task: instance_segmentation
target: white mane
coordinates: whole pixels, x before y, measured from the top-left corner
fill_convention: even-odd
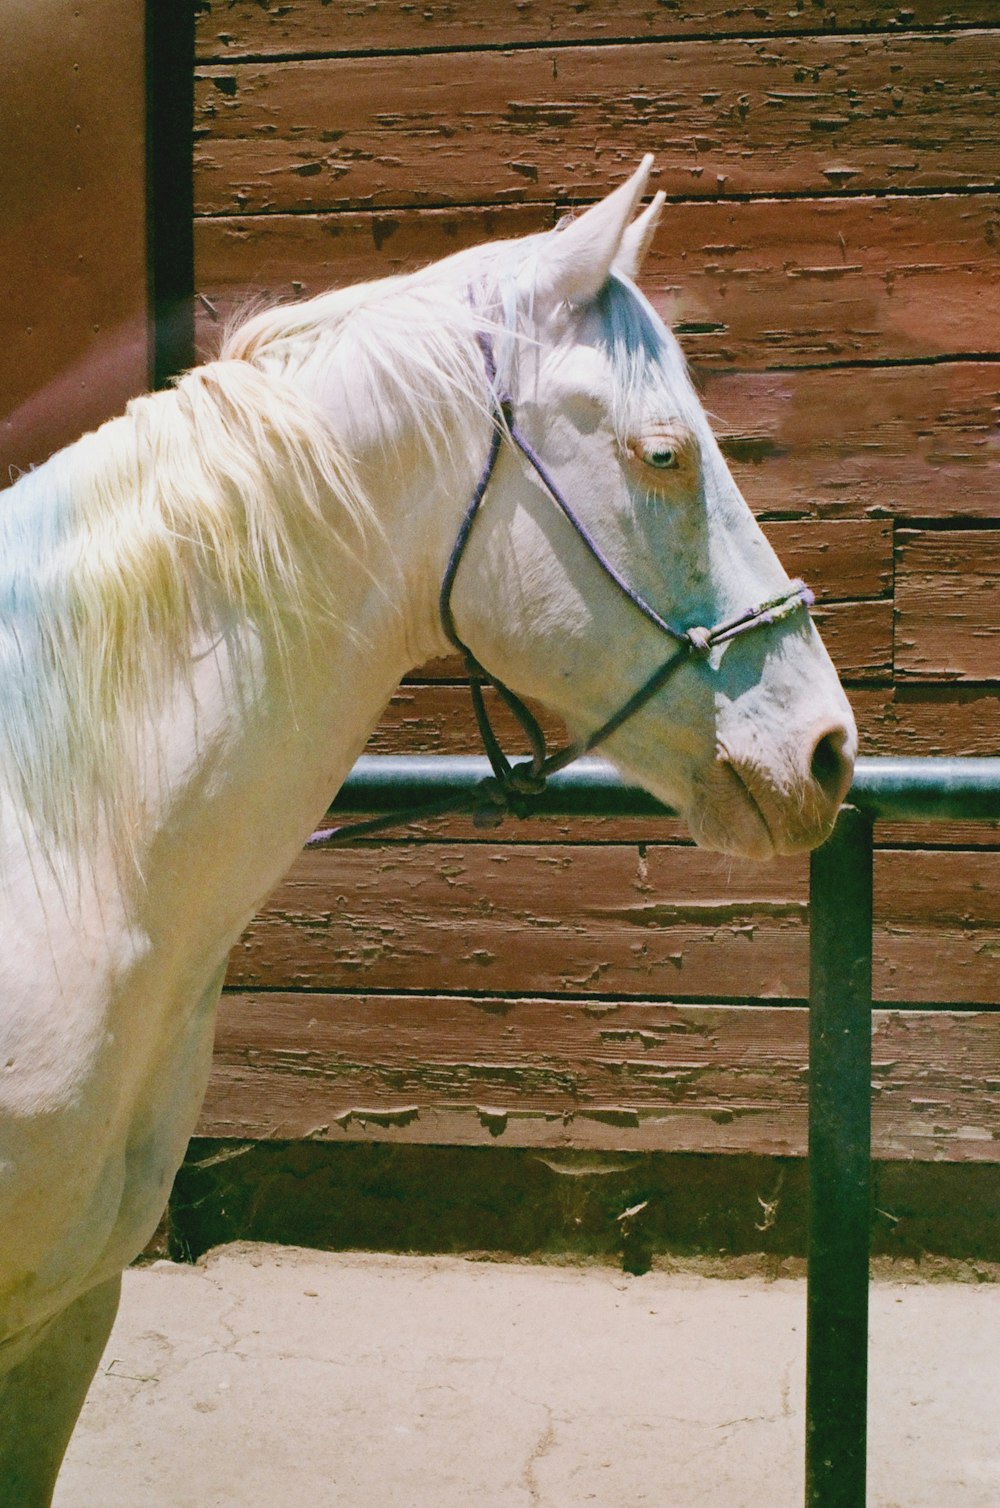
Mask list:
[[[128,849],[139,802],[137,737],[155,700],[183,667],[207,615],[230,612],[257,625],[267,646],[280,652],[295,624],[318,615],[337,620],[338,580],[326,571],[334,542],[349,557],[375,519],[323,415],[295,383],[302,369],[328,359],[344,363],[359,402],[402,421],[436,453],[467,445],[467,417],[492,412],[476,332],[486,329],[495,343],[501,384],[516,389],[519,347],[532,337],[529,289],[540,239],[536,237],[464,251],[415,275],[379,281],[256,313],[227,334],[219,360],[184,375],[171,390],[133,401],[123,417],[106,424],[19,480],[0,500],[0,790],[10,794],[45,846],[93,847],[96,828],[105,828],[119,857]],[[600,300],[611,368],[613,413],[622,429],[641,388],[670,374],[683,379],[683,358],[634,287],[613,277]]]
[[[291,375],[334,354],[350,366],[352,383],[364,401],[406,413],[407,427],[432,447],[454,444],[456,402],[488,417],[491,412],[477,332],[488,334],[495,348],[499,386],[518,398],[521,349],[534,343],[533,288],[540,245],[556,232],[471,248],[414,273],[329,292],[301,302],[266,308],[238,324],[225,337],[220,355]],[[689,387],[681,350],[639,290],[625,279],[613,274],[597,302],[610,369],[609,399],[616,430],[624,436],[641,395],[653,385],[670,389],[675,403]]]
[[[138,797],[137,736],[156,698],[187,662],[198,630],[231,611],[261,628],[263,641],[279,650],[305,615],[337,616],[338,581],[322,574],[334,539],[350,554],[371,522],[370,510],[317,410],[288,382],[241,362],[211,363],[184,376],[173,390],[132,401],[124,415],[70,446],[0,496],[0,784],[37,830],[46,849],[95,841],[95,825],[104,825],[119,853],[128,843]]]

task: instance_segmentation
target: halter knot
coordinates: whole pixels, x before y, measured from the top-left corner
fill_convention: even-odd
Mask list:
[[[544,774],[540,773],[529,762],[512,766],[506,780],[506,785],[508,789],[516,794],[530,796],[540,795],[544,791],[546,784],[546,778]]]
[[[476,787],[476,803],[473,809],[473,823],[478,829],[498,828],[508,814],[523,819],[532,814],[534,798],[545,789],[545,776],[533,772],[531,764],[524,764],[507,769],[502,778],[488,777]]]
[[[684,637],[690,646],[690,653],[699,658],[704,658],[710,653],[712,646],[712,630],[699,626],[694,626],[686,630]]]

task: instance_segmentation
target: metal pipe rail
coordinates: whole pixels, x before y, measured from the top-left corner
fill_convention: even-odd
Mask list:
[[[877,820],[997,820],[1000,816],[1000,758],[923,758],[859,758],[848,802]],[[381,813],[470,791],[492,772],[484,756],[389,755],[360,757],[330,808],[333,815],[354,812]],[[671,811],[639,787],[627,783],[607,761],[589,756],[550,776],[545,791],[533,800],[532,809],[537,815],[669,816]]]
[[[809,1118],[810,1205],[808,1250],[805,1508],[866,1508],[868,1298],[870,1243],[872,926],[873,821],[1000,820],[1000,758],[871,758],[858,760],[853,787],[830,840],[812,855],[810,881],[810,1095]],[[373,756],[360,759],[331,807],[332,815],[349,812],[383,813],[468,792],[491,772],[484,757]],[[539,815],[666,816],[668,810],[639,788],[626,784],[607,762],[590,757],[554,775],[531,809]]]

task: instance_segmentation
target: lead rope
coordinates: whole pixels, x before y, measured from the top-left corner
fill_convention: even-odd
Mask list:
[[[315,849],[350,843],[417,819],[461,811],[471,812],[476,827],[497,827],[508,814],[527,817],[550,776],[600,745],[655,695],[688,659],[706,659],[715,646],[756,628],[771,625],[814,603],[813,593],[801,580],[792,581],[787,591],[710,629],[700,627],[678,630],[663,619],[617,571],[559,490],[540,458],[515,424],[511,395],[497,390],[497,372],[491,344],[484,332],[477,332],[490,392],[492,430],[488,454],[457,535],[442,582],[438,607],[447,639],[464,659],[478,731],[493,773],[466,794],[452,795],[371,819],[317,831],[307,841],[306,848]],[[544,732],[534,714],[513,691],[483,666],[457,633],[451,606],[454,579],[491,480],[504,439],[508,437],[534,470],[550,496],[602,570],[644,617],[677,645],[674,653],[657,668],[627,701],[589,736],[548,754]],[[493,727],[483,692],[489,684],[517,720],[531,747],[530,759],[515,764],[505,755]]]

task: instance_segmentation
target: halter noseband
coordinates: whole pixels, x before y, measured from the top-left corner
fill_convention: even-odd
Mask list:
[[[439,598],[440,617],[447,639],[464,658],[477,727],[494,776],[480,783],[472,793],[377,818],[317,832],[306,843],[308,849],[349,842],[418,818],[461,809],[471,810],[477,827],[497,826],[508,812],[524,817],[531,810],[531,798],[541,793],[548,778],[604,742],[659,692],[680,666],[691,659],[705,659],[714,647],[757,628],[773,625],[815,601],[812,591],[800,580],[792,581],[787,591],[711,628],[696,626],[681,630],[668,623],[619,573],[574,511],[515,422],[511,395],[497,391],[497,371],[491,343],[485,332],[476,333],[489,385],[492,431],[487,457],[460,527],[445,572]],[[536,473],[543,486],[602,571],[645,618],[674,644],[673,652],[620,707],[591,734],[549,754],[541,725],[521,698],[479,662],[457,632],[451,605],[453,583],[494,472],[504,440],[508,438]],[[513,764],[502,750],[484,701],[483,687],[491,685],[524,731],[532,751],[529,759]]]

